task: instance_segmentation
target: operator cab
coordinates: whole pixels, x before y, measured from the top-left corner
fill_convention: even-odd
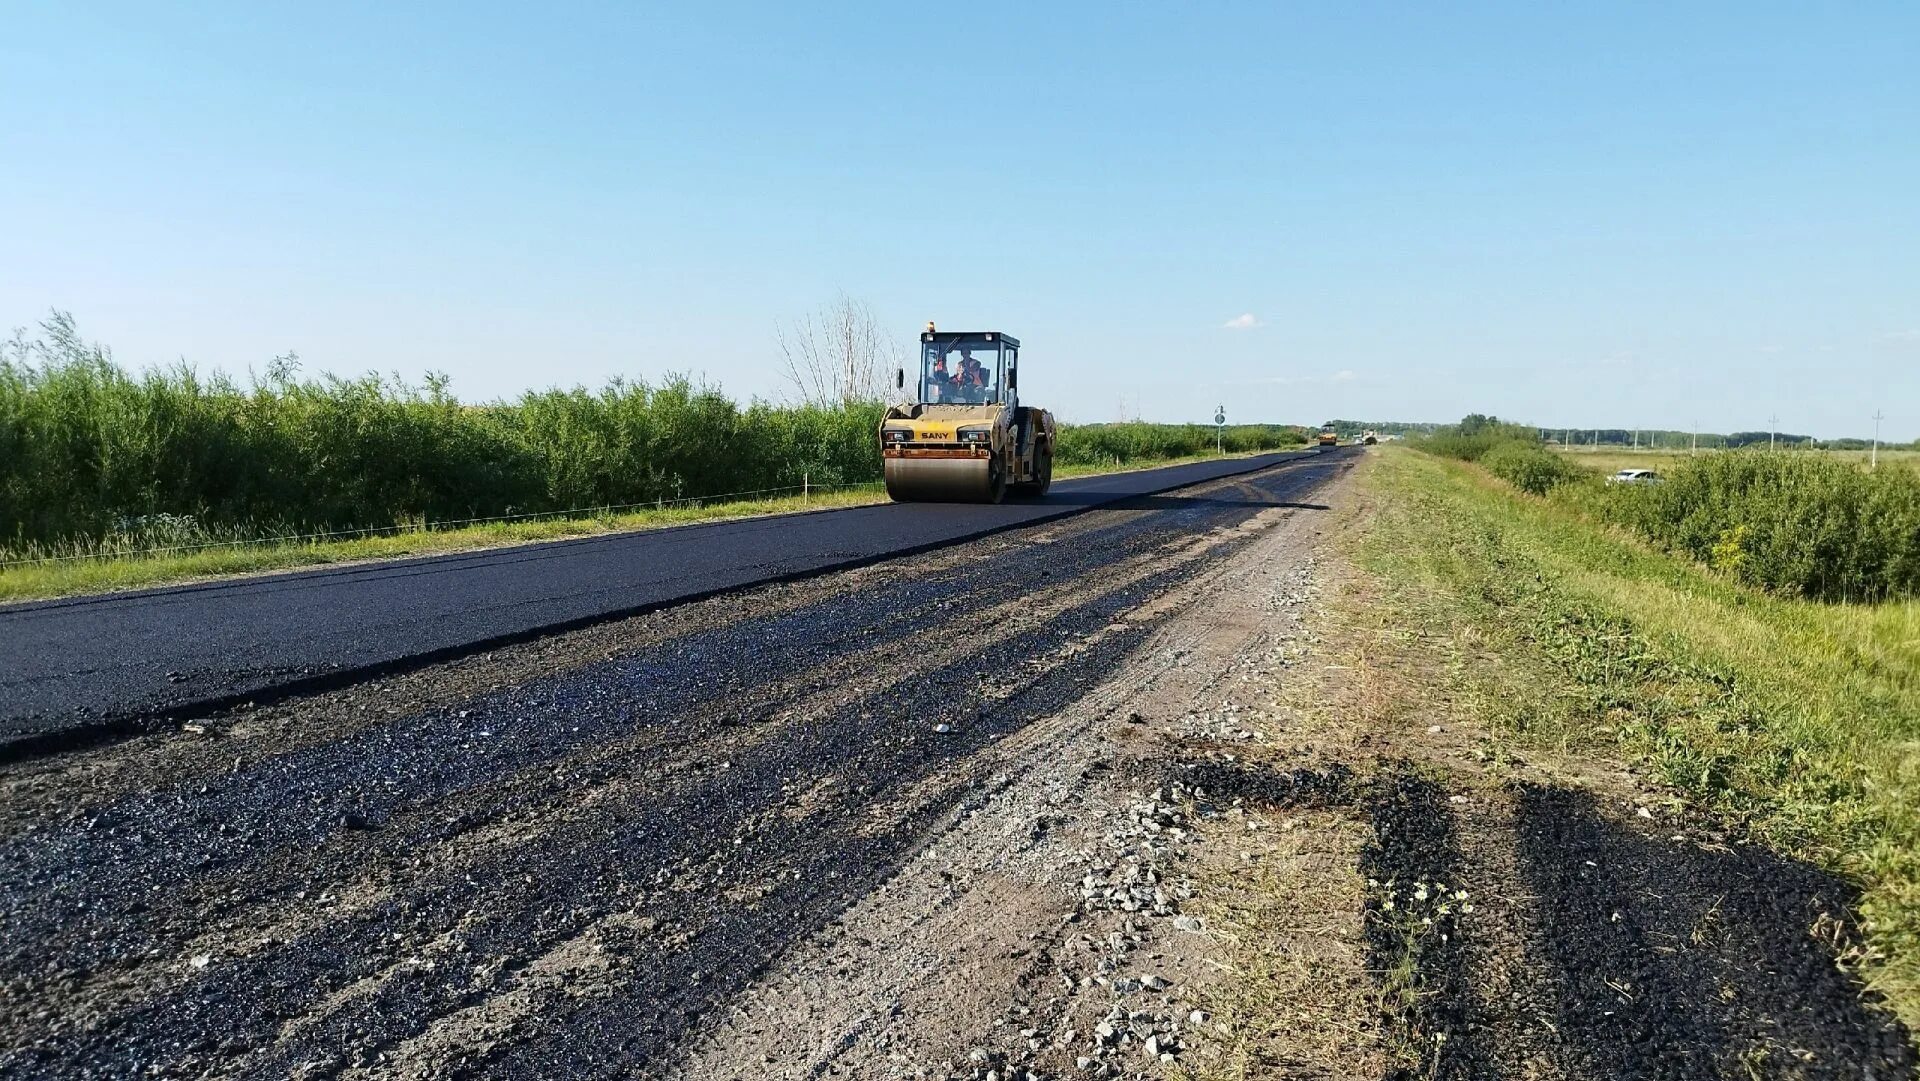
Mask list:
[[[916,402],[923,405],[1017,405],[1017,378],[1018,340],[998,332],[941,333],[930,330],[921,335],[922,349]]]

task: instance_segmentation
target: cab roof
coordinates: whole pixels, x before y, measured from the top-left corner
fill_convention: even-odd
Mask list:
[[[919,339],[923,342],[933,342],[937,340],[956,339],[986,339],[1014,348],[1019,348],[1019,340],[1010,335],[996,331],[934,331],[932,332],[923,332]]]

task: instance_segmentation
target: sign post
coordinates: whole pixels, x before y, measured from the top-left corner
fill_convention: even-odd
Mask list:
[[[1214,422],[1216,426],[1216,456],[1224,456],[1223,445],[1224,429],[1226,421],[1223,404],[1217,406]]]

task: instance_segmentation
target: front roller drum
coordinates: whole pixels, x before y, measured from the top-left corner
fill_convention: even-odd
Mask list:
[[[1004,497],[1007,487],[1004,470],[997,458],[890,458],[884,462],[885,485],[890,499],[899,502],[965,502],[1000,503]]]

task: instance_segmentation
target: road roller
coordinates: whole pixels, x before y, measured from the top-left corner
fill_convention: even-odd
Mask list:
[[[1050,488],[1056,423],[1048,410],[1019,404],[1017,388],[1018,339],[998,331],[938,332],[931,321],[922,335],[917,378],[907,399],[888,408],[879,431],[886,489],[892,501],[998,503],[1007,496],[1038,497]],[[907,392],[909,371],[905,367],[896,372],[896,388]]]

